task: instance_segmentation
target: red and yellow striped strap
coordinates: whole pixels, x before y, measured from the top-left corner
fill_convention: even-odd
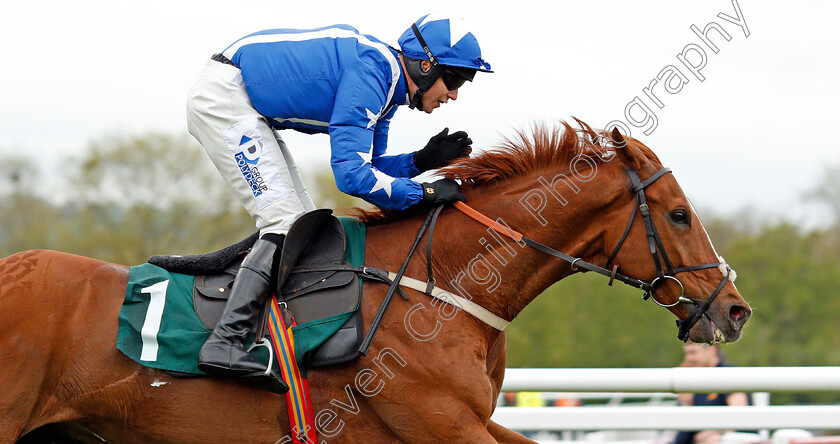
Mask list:
[[[291,329],[295,324],[293,319],[290,326],[286,326],[276,297],[272,296],[270,307],[270,313],[268,325],[271,338],[283,379],[289,385],[289,390],[286,394],[287,410],[292,431],[291,436],[295,444],[309,444],[317,442],[316,430],[313,420],[313,413],[307,380],[302,377],[296,362],[294,352],[294,340]]]

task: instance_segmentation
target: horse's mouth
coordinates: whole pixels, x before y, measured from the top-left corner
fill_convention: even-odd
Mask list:
[[[736,341],[740,338],[741,330],[725,322],[720,322],[724,328],[719,327],[712,318],[714,315],[710,314],[706,314],[693,326],[689,333],[686,343],[699,343],[712,344],[726,342],[732,342]]]
[[[723,333],[720,328],[715,325],[714,321],[710,321],[711,326],[713,330],[713,338],[715,343],[724,342],[726,342],[726,340]]]

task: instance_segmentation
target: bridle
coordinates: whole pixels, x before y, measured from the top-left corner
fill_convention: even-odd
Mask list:
[[[674,268],[668,256],[650,213],[644,190],[666,174],[671,173],[670,168],[662,168],[645,180],[641,180],[635,170],[625,169],[631,180],[631,192],[635,193],[635,203],[633,212],[621,238],[607,261],[606,267],[611,264],[626,240],[638,212],[642,215],[650,249],[657,271],[657,276],[649,282],[628,276],[618,272],[618,265],[613,265],[612,269],[605,268],[566,254],[527,237],[498,221],[493,220],[462,202],[454,202],[454,207],[463,213],[500,234],[508,237],[522,245],[526,245],[570,263],[571,270],[583,272],[592,271],[610,278],[608,286],[616,280],[645,291],[643,299],[651,299],[660,306],[667,308],[683,303],[697,306],[686,320],[676,320],[679,329],[678,338],[682,341],[686,341],[690,330],[707,312],[713,302],[730,278],[731,270],[721,257],[719,262]],[[352,269],[365,275],[373,275],[379,279],[391,284],[358,350],[365,356],[395,292],[399,292],[399,286],[410,260],[420,241],[428,229],[426,256],[428,277],[424,293],[431,295],[435,285],[432,269],[432,234],[438,217],[443,209],[444,205],[438,205],[430,211],[420,228],[402,266],[392,279],[388,277],[388,272],[377,276],[372,267],[356,270],[358,267],[330,265],[331,269]],[[710,296],[703,302],[684,297],[684,286],[675,276],[680,273],[709,269],[718,267],[724,276]],[[662,303],[653,296],[654,291],[667,280],[673,280],[681,287],[681,293],[675,302],[668,304]]]
[[[645,180],[641,180],[637,172],[631,169],[625,169],[631,181],[631,192],[635,194],[635,206],[622,236],[608,259],[606,267],[602,267],[564,253],[542,244],[492,220],[462,202],[457,202],[453,205],[465,214],[496,231],[518,242],[570,263],[573,271],[585,272],[590,271],[609,277],[609,286],[616,280],[645,291],[643,300],[652,299],[657,305],[667,308],[683,303],[697,305],[686,320],[676,320],[679,329],[678,338],[682,341],[686,341],[690,330],[707,312],[713,302],[730,278],[731,268],[720,258],[721,262],[674,268],[668,256],[661,238],[650,213],[644,190],[666,174],[671,173],[670,168],[662,168]],[[628,276],[618,272],[618,265],[609,268],[627,238],[638,211],[642,216],[651,255],[657,270],[657,276],[649,282]],[[681,273],[709,269],[718,267],[725,276],[705,301],[697,301],[685,297],[683,283],[675,276]],[[670,304],[662,303],[653,296],[656,289],[668,280],[672,280],[680,286],[681,292],[676,301]]]

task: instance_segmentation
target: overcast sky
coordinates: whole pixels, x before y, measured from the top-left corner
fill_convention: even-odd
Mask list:
[[[553,123],[576,116],[599,128],[616,119],[626,122],[625,109],[636,97],[653,111],[659,123],[653,131],[631,126],[632,134],[654,149],[698,207],[726,214],[749,205],[762,212],[790,215],[795,221],[807,218],[811,208],[799,199],[804,191],[814,187],[825,167],[840,164],[840,137],[836,135],[840,92],[840,32],[835,24],[840,11],[838,2],[738,1],[747,30],[717,15],[738,16],[730,0],[696,2],[650,1],[438,1],[409,2],[327,1],[296,2],[243,0],[162,1],[148,0],[142,2],[29,0],[4,3],[0,17],[0,35],[4,48],[0,82],[0,155],[14,151],[53,165],[82,151],[89,141],[110,132],[185,132],[184,99],[188,88],[210,55],[247,33],[268,28],[308,28],[343,22],[393,45],[412,21],[432,10],[449,11],[469,22],[496,74],[481,74],[460,90],[459,98],[429,115],[402,108],[391,123],[390,153],[415,151],[444,126],[469,132],[478,149],[493,146],[501,137],[535,122]],[[308,168],[329,163],[328,137],[300,135],[286,131],[283,135],[299,162]],[[670,64],[689,79],[678,93],[668,94],[660,84],[651,89],[664,108],[658,108],[642,89]],[[676,56],[694,44],[706,53],[701,82]],[[728,42],[715,31],[709,33],[719,52],[715,54],[689,27],[703,29],[714,20],[732,37]],[[699,53],[688,49],[687,63],[697,63]],[[639,119],[644,111],[636,105],[632,115]]]

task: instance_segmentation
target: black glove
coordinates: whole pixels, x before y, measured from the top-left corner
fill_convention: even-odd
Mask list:
[[[433,169],[439,168],[447,165],[457,158],[468,157],[472,150],[471,145],[472,142],[465,131],[459,131],[452,134],[448,134],[449,129],[445,128],[442,132],[432,137],[424,148],[414,153],[414,162],[417,169],[423,172]]]
[[[466,197],[459,191],[459,185],[454,179],[444,178],[431,183],[422,183],[423,190],[424,194],[422,202],[435,205],[459,201],[465,201]]]

